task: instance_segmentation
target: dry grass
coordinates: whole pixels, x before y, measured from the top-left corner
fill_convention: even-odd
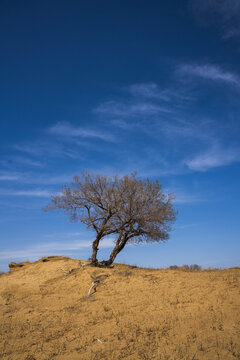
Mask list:
[[[113,269],[95,268],[80,265],[87,262],[70,259],[66,258],[51,258],[32,263],[27,263],[22,267],[12,267],[11,273],[0,275],[0,359],[5,360],[116,360],[121,359],[136,360],[140,359],[147,360],[153,359],[164,360],[221,360],[240,359],[240,269],[191,271],[145,269],[117,264]],[[105,273],[110,276],[102,277],[96,291],[89,298],[87,295],[93,279]]]

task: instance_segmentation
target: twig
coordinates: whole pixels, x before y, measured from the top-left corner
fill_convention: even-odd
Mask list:
[[[97,284],[101,283],[100,282],[105,286],[104,282],[103,284],[103,279],[109,276],[109,274],[104,274],[96,276],[96,274],[94,273],[90,274],[89,272],[90,277],[93,279],[92,284],[88,292],[88,296],[92,295],[91,294],[91,290],[94,289],[95,293],[96,291]]]
[[[94,288],[95,293],[96,291],[97,282],[98,283],[100,283],[100,281],[101,280],[97,279],[93,281],[91,286],[88,292],[88,296],[92,295],[91,294],[91,290]]]

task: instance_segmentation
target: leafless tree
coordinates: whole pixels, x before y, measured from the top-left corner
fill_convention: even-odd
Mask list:
[[[80,222],[96,232],[96,238],[92,244],[92,264],[97,266],[97,256],[98,246],[101,239],[106,236],[112,234],[115,230],[112,219],[116,212],[116,204],[114,202],[114,183],[118,180],[109,178],[105,176],[96,175],[92,175],[86,172],[81,174],[81,176],[74,176],[74,182],[69,186],[65,186],[59,194],[52,195],[51,203],[43,210],[62,209],[65,214],[69,215],[71,221],[76,222]]]
[[[81,222],[96,232],[96,237],[92,244],[92,254],[91,263],[96,266],[98,265],[97,254],[99,242],[106,236],[111,234],[115,234],[115,245],[108,260],[101,263],[101,265],[111,265],[120,251],[124,248],[127,243],[156,242],[164,241],[168,239],[171,226],[175,219],[176,213],[173,208],[173,199],[172,195],[166,195],[162,192],[162,188],[158,181],[152,182],[148,179],[145,181],[137,177],[135,173],[121,177],[117,175],[110,177],[86,173],[82,173],[81,176],[74,176],[74,182],[69,186],[65,185],[60,194],[52,195],[51,203],[44,210],[59,209],[63,209],[64,213],[70,216],[71,221]]]
[[[126,244],[133,243],[138,244],[144,242],[157,242],[166,241],[169,237],[169,232],[171,229],[171,224],[176,220],[176,212],[173,208],[173,194],[169,194],[167,195],[162,192],[162,186],[157,180],[152,182],[148,179],[144,181],[136,177],[136,173],[129,176],[125,176],[118,180],[118,187],[117,192],[121,195],[118,203],[118,207],[113,220],[117,235],[118,235],[115,241],[115,246],[112,251],[108,260],[103,262],[107,265],[112,264],[119,252],[124,248]]]

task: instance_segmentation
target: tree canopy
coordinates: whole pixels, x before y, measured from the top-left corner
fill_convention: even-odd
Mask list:
[[[75,176],[74,180],[70,186],[65,185],[60,193],[52,195],[51,203],[44,210],[61,209],[69,216],[71,221],[80,222],[96,232],[96,237],[92,244],[92,256],[91,261],[93,265],[98,265],[97,255],[99,243],[105,236],[114,234],[115,240],[115,245],[108,260],[101,263],[107,265],[112,264],[119,252],[124,248],[127,243],[156,242],[166,241],[169,237],[169,232],[176,217],[176,212],[173,208],[173,198],[172,194],[164,194],[161,185],[158,181],[143,180],[137,177],[136,173],[121,177],[117,175],[110,177],[99,175],[95,175],[85,172],[79,176]]]

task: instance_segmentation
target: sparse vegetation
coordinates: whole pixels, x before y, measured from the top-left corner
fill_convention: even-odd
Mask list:
[[[169,237],[169,232],[176,217],[172,202],[173,198],[171,194],[166,195],[162,191],[162,187],[157,180],[152,182],[148,179],[145,181],[137,177],[135,173],[125,176],[121,178],[117,175],[111,178],[105,176],[82,173],[81,177],[75,175],[74,180],[71,186],[65,186],[60,194],[52,195],[52,201],[44,210],[62,209],[64,213],[70,216],[71,221],[75,221],[80,222],[96,232],[96,237],[92,244],[92,251],[91,264],[95,266],[99,265],[97,258],[98,247],[102,239],[106,236],[113,234],[116,236],[115,245],[107,261],[102,261],[101,265],[108,266],[112,264],[119,253],[128,243],[157,242],[166,241]]]
[[[169,267],[170,270],[174,270],[191,271],[200,271],[202,270],[201,266],[200,266],[196,264],[192,264],[190,265],[183,265],[181,266],[173,265]]]
[[[213,271],[195,271],[189,266],[187,271],[171,271],[167,269],[149,269],[119,264],[115,264],[113,268],[94,268],[87,266],[90,262],[61,257],[42,258],[34,263],[22,263],[22,267],[16,266],[11,268],[11,272],[0,278],[0,360],[94,360],[122,360],[168,360],[216,360],[220,359],[235,360],[240,358],[240,343],[239,339],[240,325],[239,298],[240,268]],[[93,279],[102,279],[97,286],[96,291],[87,296]]]

